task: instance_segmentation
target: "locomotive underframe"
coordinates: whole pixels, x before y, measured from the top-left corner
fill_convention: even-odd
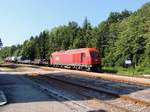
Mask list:
[[[81,70],[94,71],[98,71],[96,70],[101,69],[101,65],[100,64],[90,65],[76,64],[52,64],[49,66],[57,67],[66,68],[77,69]]]

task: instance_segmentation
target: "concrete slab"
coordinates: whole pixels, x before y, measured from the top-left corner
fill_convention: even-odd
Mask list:
[[[7,100],[3,91],[0,90],[0,106],[1,106],[7,103]]]
[[[146,90],[137,91],[130,94],[129,96],[135,99],[140,99],[138,100],[144,101],[150,104],[150,89],[146,89]]]

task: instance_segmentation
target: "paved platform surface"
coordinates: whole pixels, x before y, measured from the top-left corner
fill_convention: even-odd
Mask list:
[[[0,106],[1,106],[7,103],[7,100],[5,95],[3,91],[0,90]]]

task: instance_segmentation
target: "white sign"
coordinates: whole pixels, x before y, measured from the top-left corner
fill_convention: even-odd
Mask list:
[[[130,65],[132,64],[131,60],[125,60],[125,64]]]

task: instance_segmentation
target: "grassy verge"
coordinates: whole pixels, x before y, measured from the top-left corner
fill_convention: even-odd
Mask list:
[[[134,68],[130,67],[131,68],[116,67],[103,67],[102,70],[103,72],[110,73],[116,73],[122,75],[132,76],[143,75],[150,75],[150,68],[148,67],[138,67]]]
[[[0,57],[0,64],[3,64],[4,62]]]

